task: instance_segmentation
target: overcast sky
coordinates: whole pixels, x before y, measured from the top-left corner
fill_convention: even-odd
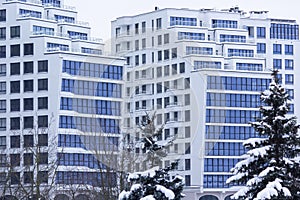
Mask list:
[[[269,11],[269,17],[278,18],[296,19],[299,24],[300,20],[300,0],[65,0],[65,5],[75,6],[78,12],[79,20],[89,22],[92,29],[92,37],[101,37],[105,41],[110,38],[110,22],[121,16],[129,16],[151,11],[157,6],[161,9],[164,8],[189,8],[193,9],[208,8],[213,8],[220,9],[229,8],[233,6],[239,6],[243,11],[261,10],[265,10]]]

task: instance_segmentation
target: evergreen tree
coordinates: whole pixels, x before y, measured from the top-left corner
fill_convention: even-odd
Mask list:
[[[243,144],[248,151],[243,160],[237,163],[232,170],[233,176],[228,179],[226,183],[235,183],[245,185],[230,198],[234,199],[255,200],[266,199],[300,199],[296,191],[300,191],[299,182],[299,158],[298,158],[300,146],[300,135],[297,133],[299,128],[295,117],[287,117],[289,109],[289,97],[285,89],[279,84],[278,71],[273,71],[272,76],[272,80],[269,86],[269,90],[264,91],[261,95],[261,99],[263,104],[260,108],[261,118],[251,124],[258,133],[261,138],[255,138],[249,139]]]
[[[169,181],[169,171],[176,169],[177,162],[170,164],[172,165],[162,169],[158,167],[153,167],[159,164],[159,163],[163,157],[167,156],[167,147],[171,145],[175,138],[173,137],[168,138],[165,140],[158,141],[158,137],[162,134],[163,126],[158,129],[156,129],[154,124],[155,116],[150,117],[148,113],[146,113],[145,121],[141,122],[140,129],[142,132],[142,137],[138,145],[142,147],[143,152],[147,152],[143,156],[143,161],[147,164],[146,166],[149,170],[142,172],[137,172],[129,174],[127,179],[128,183],[128,187],[120,193],[119,200],[153,200],[157,199],[162,200],[180,200],[184,195],[181,193],[183,189],[184,183],[183,178],[179,176],[175,176],[175,178]]]

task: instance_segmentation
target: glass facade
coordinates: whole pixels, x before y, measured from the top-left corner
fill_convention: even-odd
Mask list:
[[[246,36],[234,35],[227,35],[221,34],[220,37],[220,42],[235,42],[242,43],[246,43]]]
[[[249,138],[258,137],[258,136],[254,129],[248,125],[242,126],[236,126],[232,125],[228,126],[216,125],[206,125],[205,135],[206,139],[218,139],[237,140],[244,140]]]
[[[205,40],[205,35],[204,33],[200,33],[184,32],[178,32],[178,40],[184,40],[182,39],[191,40]]]
[[[234,28],[236,29],[238,25],[238,22],[237,21],[229,20],[221,20],[213,19],[212,22],[212,28]]]
[[[228,57],[238,56],[239,57],[254,57],[254,52],[253,50],[243,49],[228,49]]]
[[[170,19],[170,26],[177,26],[175,25],[184,26],[197,26],[197,20],[196,18],[180,17],[175,17],[171,16]]]
[[[295,24],[283,24],[271,23],[270,34],[270,38],[273,39],[280,39],[295,40],[299,40],[299,25]]]
[[[19,11],[19,15],[23,16],[24,17],[29,17],[42,18],[42,13],[37,11],[30,10],[20,9]]]
[[[207,55],[212,55],[213,53],[213,48],[205,47],[197,47],[187,46],[186,49],[186,55],[194,54]]]
[[[194,61],[194,68],[195,70],[200,69],[206,68],[221,69],[221,68],[222,67],[221,62],[204,61]]]
[[[246,63],[236,63],[236,69],[239,70],[254,71],[263,71],[263,66],[262,64]]]

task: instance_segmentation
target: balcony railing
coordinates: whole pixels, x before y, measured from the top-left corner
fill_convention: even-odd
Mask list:
[[[32,4],[43,5],[47,8],[48,7],[53,7],[62,9],[67,10],[75,11],[76,9],[76,7],[72,6],[65,5],[54,3],[48,3],[44,4],[39,0],[6,0],[6,2],[27,2]]]
[[[64,34],[59,32],[45,31],[33,31],[32,34],[33,35],[35,36],[40,35],[53,36],[66,38],[70,38],[72,40],[91,41],[90,42],[104,43],[103,42],[103,40],[99,38],[89,37],[77,36],[73,36],[69,37],[71,36],[68,34]]]

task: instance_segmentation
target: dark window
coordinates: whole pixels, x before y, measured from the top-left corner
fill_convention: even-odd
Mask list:
[[[31,73],[33,73],[33,62],[31,61],[29,62],[24,62],[24,74]]]
[[[33,80],[24,80],[24,92],[33,92]]]
[[[0,136],[0,149],[5,149],[6,147],[6,136]]]
[[[42,134],[38,135],[38,146],[48,146],[48,135],[46,134]]]
[[[0,64],[0,76],[6,76],[6,64]]]
[[[44,60],[42,61],[38,61],[38,72],[48,72],[48,60]]]
[[[11,148],[20,148],[20,136],[11,136],[10,139],[10,144]]]
[[[10,177],[11,179],[11,184],[14,185],[21,183],[20,182],[20,172],[12,172]]]
[[[38,109],[48,109],[48,97],[39,97],[38,100]]]
[[[12,112],[16,111],[20,111],[20,99],[11,99],[10,102],[10,111]]]
[[[179,68],[180,66],[180,71],[179,69],[180,73],[185,73],[185,63],[183,62],[184,63],[180,63]]]
[[[38,157],[37,156],[38,164],[48,164],[48,153],[40,153],[37,155]]]
[[[10,50],[11,48],[10,55],[11,57],[18,56],[20,56],[20,45],[11,45],[10,48],[11,46]]]
[[[20,166],[20,154],[11,154],[10,157],[10,164],[12,167],[19,166]]]
[[[185,159],[185,170],[190,170],[191,168],[191,160],[189,159]]]
[[[32,184],[33,182],[33,172],[24,172],[24,184]]]
[[[40,183],[48,183],[48,172],[46,171],[39,171],[37,175],[37,178]]]
[[[10,27],[10,34],[11,38],[20,38],[20,26],[12,26],[14,27]]]
[[[44,128],[48,127],[48,116],[47,115],[45,116],[38,116],[38,128]]]
[[[48,79],[39,79],[38,82],[38,91],[47,90],[48,90]]]
[[[10,66],[10,75],[20,75],[20,63],[11,63]]]
[[[190,186],[191,184],[191,176],[189,175],[185,175],[185,184],[186,186]]]
[[[266,38],[266,28],[264,27],[257,27],[257,38]]]
[[[24,103],[23,101],[24,105],[24,109],[22,110],[26,111],[29,110],[33,110],[33,106],[34,108],[33,103],[34,102],[33,98],[24,98]]]
[[[6,10],[4,9],[2,10],[0,10],[0,21],[3,21],[1,22],[6,21]]]
[[[14,130],[19,130],[20,128],[20,117],[13,117],[15,118],[10,118],[11,128],[9,129]]]
[[[0,46],[0,58],[6,58],[6,46]]]
[[[32,165],[33,165],[33,154],[31,153],[24,153],[24,164],[25,166]]]
[[[191,148],[190,143],[185,143],[185,154],[190,154],[191,152]]]
[[[34,118],[33,116],[27,116],[29,117],[24,117],[24,129],[28,129],[28,128],[32,129],[33,128],[33,124]],[[25,137],[24,139],[24,144],[25,142]]]
[[[20,93],[20,81],[11,81],[10,84],[10,92],[13,93]]]
[[[34,44],[32,43],[28,44],[24,44],[24,56],[27,55],[33,55],[34,53]]]
[[[2,28],[0,28],[0,40],[5,40],[6,38],[6,28],[4,27]],[[1,11],[0,10],[0,12],[1,12]]]

